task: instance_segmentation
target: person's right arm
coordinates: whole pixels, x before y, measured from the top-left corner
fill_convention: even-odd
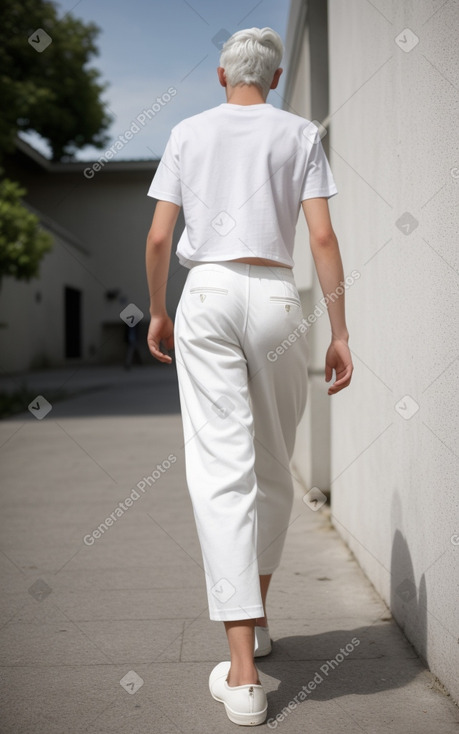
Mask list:
[[[343,287],[344,275],[338,241],[332,226],[326,196],[302,200],[302,205],[309,232],[311,250],[322,291],[325,297],[335,294],[336,298],[327,301],[327,307],[331,328],[331,343],[326,354],[325,377],[326,382],[331,381],[333,368],[336,374],[336,381],[329,387],[328,394],[333,395],[349,385],[351,380],[353,369],[352,359],[348,345],[349,336],[345,318],[345,291]],[[342,295],[336,292],[341,285]]]

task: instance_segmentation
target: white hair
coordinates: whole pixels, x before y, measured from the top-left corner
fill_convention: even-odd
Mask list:
[[[253,84],[259,87],[266,100],[275,72],[279,67],[284,50],[281,38],[275,31],[268,27],[260,29],[255,27],[254,28],[237,31],[223,45],[220,58],[220,66],[224,68],[227,82],[231,86],[236,86],[240,84],[247,85]]]

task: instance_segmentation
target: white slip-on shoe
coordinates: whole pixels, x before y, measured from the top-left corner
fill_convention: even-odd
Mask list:
[[[261,657],[269,654],[272,650],[272,642],[270,638],[269,627],[254,626],[255,637],[254,652],[254,657]]]
[[[264,723],[267,715],[267,700],[266,695],[261,685],[244,685],[231,688],[226,681],[231,664],[229,660],[218,664],[212,671],[209,677],[209,687],[212,697],[216,700],[223,703],[228,717],[233,723],[245,726],[252,726]]]

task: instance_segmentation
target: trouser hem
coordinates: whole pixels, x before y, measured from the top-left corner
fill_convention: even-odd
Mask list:
[[[240,607],[226,610],[210,610],[209,614],[211,621],[234,621],[254,619],[264,617],[264,610],[262,605],[255,606],[244,608]]]
[[[271,567],[268,569],[260,569],[259,567],[258,574],[261,575],[272,575],[274,572],[278,567],[278,565]]]

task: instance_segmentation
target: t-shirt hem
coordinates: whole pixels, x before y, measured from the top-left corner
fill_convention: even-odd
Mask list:
[[[294,264],[293,257],[289,260],[276,257],[267,253],[262,255],[258,254],[247,255],[234,253],[229,254],[222,257],[210,256],[207,260],[194,259],[186,256],[176,251],[176,255],[181,265],[185,267],[193,267],[186,264],[191,262],[192,264],[215,262],[225,262],[236,259],[240,257],[256,257],[273,260],[280,266],[284,265],[293,268]],[[273,265],[269,267],[276,267]]]
[[[301,201],[312,198],[316,198],[323,197],[330,198],[338,193],[337,189],[332,190],[328,189],[325,190],[323,189],[321,190],[317,190],[309,192],[301,197]]]

